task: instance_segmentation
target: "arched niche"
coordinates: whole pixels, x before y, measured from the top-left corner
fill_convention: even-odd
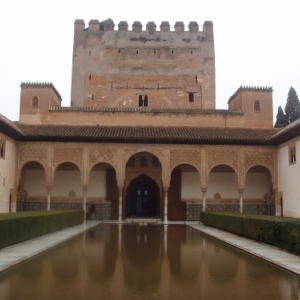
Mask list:
[[[243,195],[244,201],[244,213],[275,214],[274,208],[272,209],[271,205],[274,204],[274,196],[272,184],[272,177],[270,171],[264,166],[259,165],[255,165],[248,170],[246,174],[245,187]]]
[[[230,210],[230,211],[239,209],[238,208],[239,195],[238,186],[237,175],[235,170],[230,166],[221,164],[215,166],[210,170],[208,178],[208,182],[206,196],[207,200],[208,210]]]
[[[19,201],[21,201],[24,210],[45,210],[46,208],[47,193],[45,169],[44,169],[43,165],[36,161],[27,162],[22,168],[20,180],[19,185],[19,194],[18,192]]]
[[[186,214],[187,204],[199,203],[202,197],[200,182],[200,176],[198,170],[193,165],[187,164],[179,164],[172,170],[171,175],[170,186],[168,196],[168,220],[186,220]]]
[[[51,193],[51,208],[53,203],[58,203],[62,204],[63,203],[67,204],[74,203],[72,204],[78,203],[82,203],[83,192],[82,189],[81,173],[79,167],[75,164],[71,162],[64,162],[57,166],[54,173],[53,185]]]
[[[102,162],[94,165],[91,169],[89,173],[88,179],[87,202],[87,209],[88,211],[92,202],[96,205],[96,217],[98,217],[98,211],[100,210],[100,206],[104,203],[110,203],[110,214],[109,219],[114,220],[118,219],[118,189],[117,182],[116,171],[113,166],[106,162]],[[101,218],[104,216],[99,216]]]

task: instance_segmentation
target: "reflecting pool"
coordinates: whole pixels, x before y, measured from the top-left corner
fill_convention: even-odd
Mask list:
[[[183,225],[151,226],[111,225],[102,224],[51,250],[5,273],[0,276],[0,300],[10,300],[85,299],[219,299],[261,299],[265,300],[284,299],[298,299],[300,283],[299,277],[288,273],[203,234],[193,228]]]

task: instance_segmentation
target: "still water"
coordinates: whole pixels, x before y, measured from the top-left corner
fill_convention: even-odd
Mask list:
[[[221,299],[253,299],[257,300],[292,299],[300,299],[299,287],[300,283],[299,277],[295,276],[254,258],[185,225],[149,226],[111,225],[103,224],[43,254],[0,276],[0,300],[20,300],[107,299],[190,299]]]

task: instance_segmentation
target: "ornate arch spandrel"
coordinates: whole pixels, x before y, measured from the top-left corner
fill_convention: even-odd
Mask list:
[[[205,175],[206,179],[206,183],[208,183],[209,174],[213,168],[219,165],[225,165],[231,167],[234,171],[236,175],[237,179],[237,182],[239,182],[238,163],[239,153],[238,149],[232,149],[234,150],[226,149],[207,149],[206,152],[206,173]]]
[[[187,164],[191,165],[196,168],[199,173],[199,176],[201,176],[201,150],[199,149],[180,149],[175,150],[171,150],[170,153],[170,175],[175,167],[182,164]]]
[[[125,168],[127,163],[127,162],[131,156],[141,152],[146,152],[151,154],[157,157],[160,163],[162,168],[163,168],[164,157],[164,153],[163,149],[156,149],[149,146],[145,147],[145,146],[138,146],[134,148],[133,147],[124,149],[124,159],[123,157],[124,163]]]
[[[24,166],[29,162],[36,162],[42,165],[43,169],[44,169],[46,182],[48,182],[50,171],[48,167],[48,149],[44,147],[38,147],[35,145],[31,145],[33,146],[20,146],[19,150],[18,161],[17,181],[17,185],[21,176],[21,172]]]
[[[80,172],[82,177],[84,173],[83,166],[83,148],[73,148],[69,147],[71,148],[54,148],[53,151],[53,161],[52,178],[54,178],[55,172],[58,166],[62,164],[67,162],[75,164],[78,168]]]
[[[245,151],[245,177],[246,179],[246,175],[251,168],[255,166],[262,166],[266,168],[270,172],[272,180],[273,183],[276,177],[275,174],[275,153],[272,151]]]

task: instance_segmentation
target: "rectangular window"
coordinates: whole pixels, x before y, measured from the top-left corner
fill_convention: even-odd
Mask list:
[[[291,164],[295,164],[296,162],[296,148],[294,144],[293,146],[289,147],[289,163]]]
[[[189,102],[194,102],[194,93],[190,92],[188,93],[189,95]]]
[[[0,137],[0,158],[5,158],[5,146],[6,144],[4,139]]]
[[[144,97],[141,95],[139,95],[139,103],[138,101],[139,107],[147,107],[148,105],[148,97],[146,94]]]

